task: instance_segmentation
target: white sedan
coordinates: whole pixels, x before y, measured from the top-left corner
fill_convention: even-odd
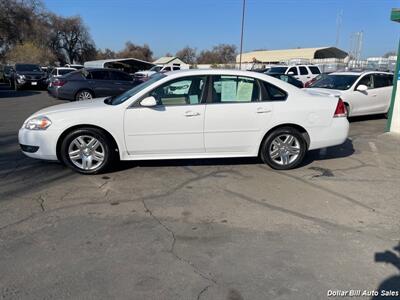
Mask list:
[[[145,82],[119,96],[62,104],[46,108],[35,113],[26,120],[19,132],[19,141],[23,153],[30,157],[49,160],[60,160],[79,173],[94,174],[109,168],[115,159],[129,160],[204,158],[243,157],[260,156],[263,161],[275,169],[289,169],[298,166],[303,159],[307,150],[329,147],[343,143],[347,139],[349,127],[343,102],[335,97],[307,93],[285,82],[260,73],[231,70],[187,70],[155,75]]]
[[[310,88],[315,91],[322,92],[339,97],[344,101],[349,116],[354,116],[378,114],[386,114],[389,109],[393,83],[393,74],[385,72],[373,71],[369,71],[365,72],[336,72],[322,77],[311,85]]]

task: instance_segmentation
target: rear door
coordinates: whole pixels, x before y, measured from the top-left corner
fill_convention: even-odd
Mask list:
[[[388,111],[390,104],[391,94],[393,86],[393,75],[386,74],[382,73],[375,73],[377,74],[373,74],[374,90],[376,94],[377,95],[375,100],[376,104],[377,113],[385,113]]]
[[[257,153],[263,129],[269,124],[272,113],[272,106],[270,102],[262,102],[262,88],[260,82],[254,78],[241,76],[219,75],[212,76],[210,97],[206,108],[204,128],[204,133],[205,149],[207,153],[231,155],[253,155]]]
[[[95,97],[101,97],[117,95],[118,94],[118,90],[116,89],[114,84],[110,77],[109,71],[107,70],[92,70],[94,71],[90,71],[90,76],[88,77],[88,81],[91,88],[94,92],[95,93]]]
[[[305,66],[299,66],[299,74],[298,79],[304,83],[310,80],[311,79],[311,75],[307,67]]]

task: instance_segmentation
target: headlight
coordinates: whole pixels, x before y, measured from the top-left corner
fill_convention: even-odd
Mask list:
[[[18,75],[20,74],[17,75],[18,79],[23,79],[21,80],[25,79],[25,75]]]
[[[29,119],[24,125],[24,128],[31,130],[46,130],[52,123],[50,119],[44,116],[40,116]]]

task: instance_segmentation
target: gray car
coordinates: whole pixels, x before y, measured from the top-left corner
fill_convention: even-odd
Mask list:
[[[132,88],[138,84],[133,78],[133,77],[126,73],[118,70],[105,68],[107,69],[83,69],[73,72],[61,77],[55,78],[51,80],[48,86],[48,91],[50,95],[60,99],[80,101],[100,97],[113,96],[118,95]]]

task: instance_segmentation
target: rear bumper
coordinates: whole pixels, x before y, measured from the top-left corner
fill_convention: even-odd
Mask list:
[[[321,128],[322,127],[308,129],[309,134],[310,138],[310,143],[309,150],[323,148],[343,144],[348,137],[349,129],[349,123],[346,117],[341,117],[339,118],[334,118],[330,126],[325,127]]]

